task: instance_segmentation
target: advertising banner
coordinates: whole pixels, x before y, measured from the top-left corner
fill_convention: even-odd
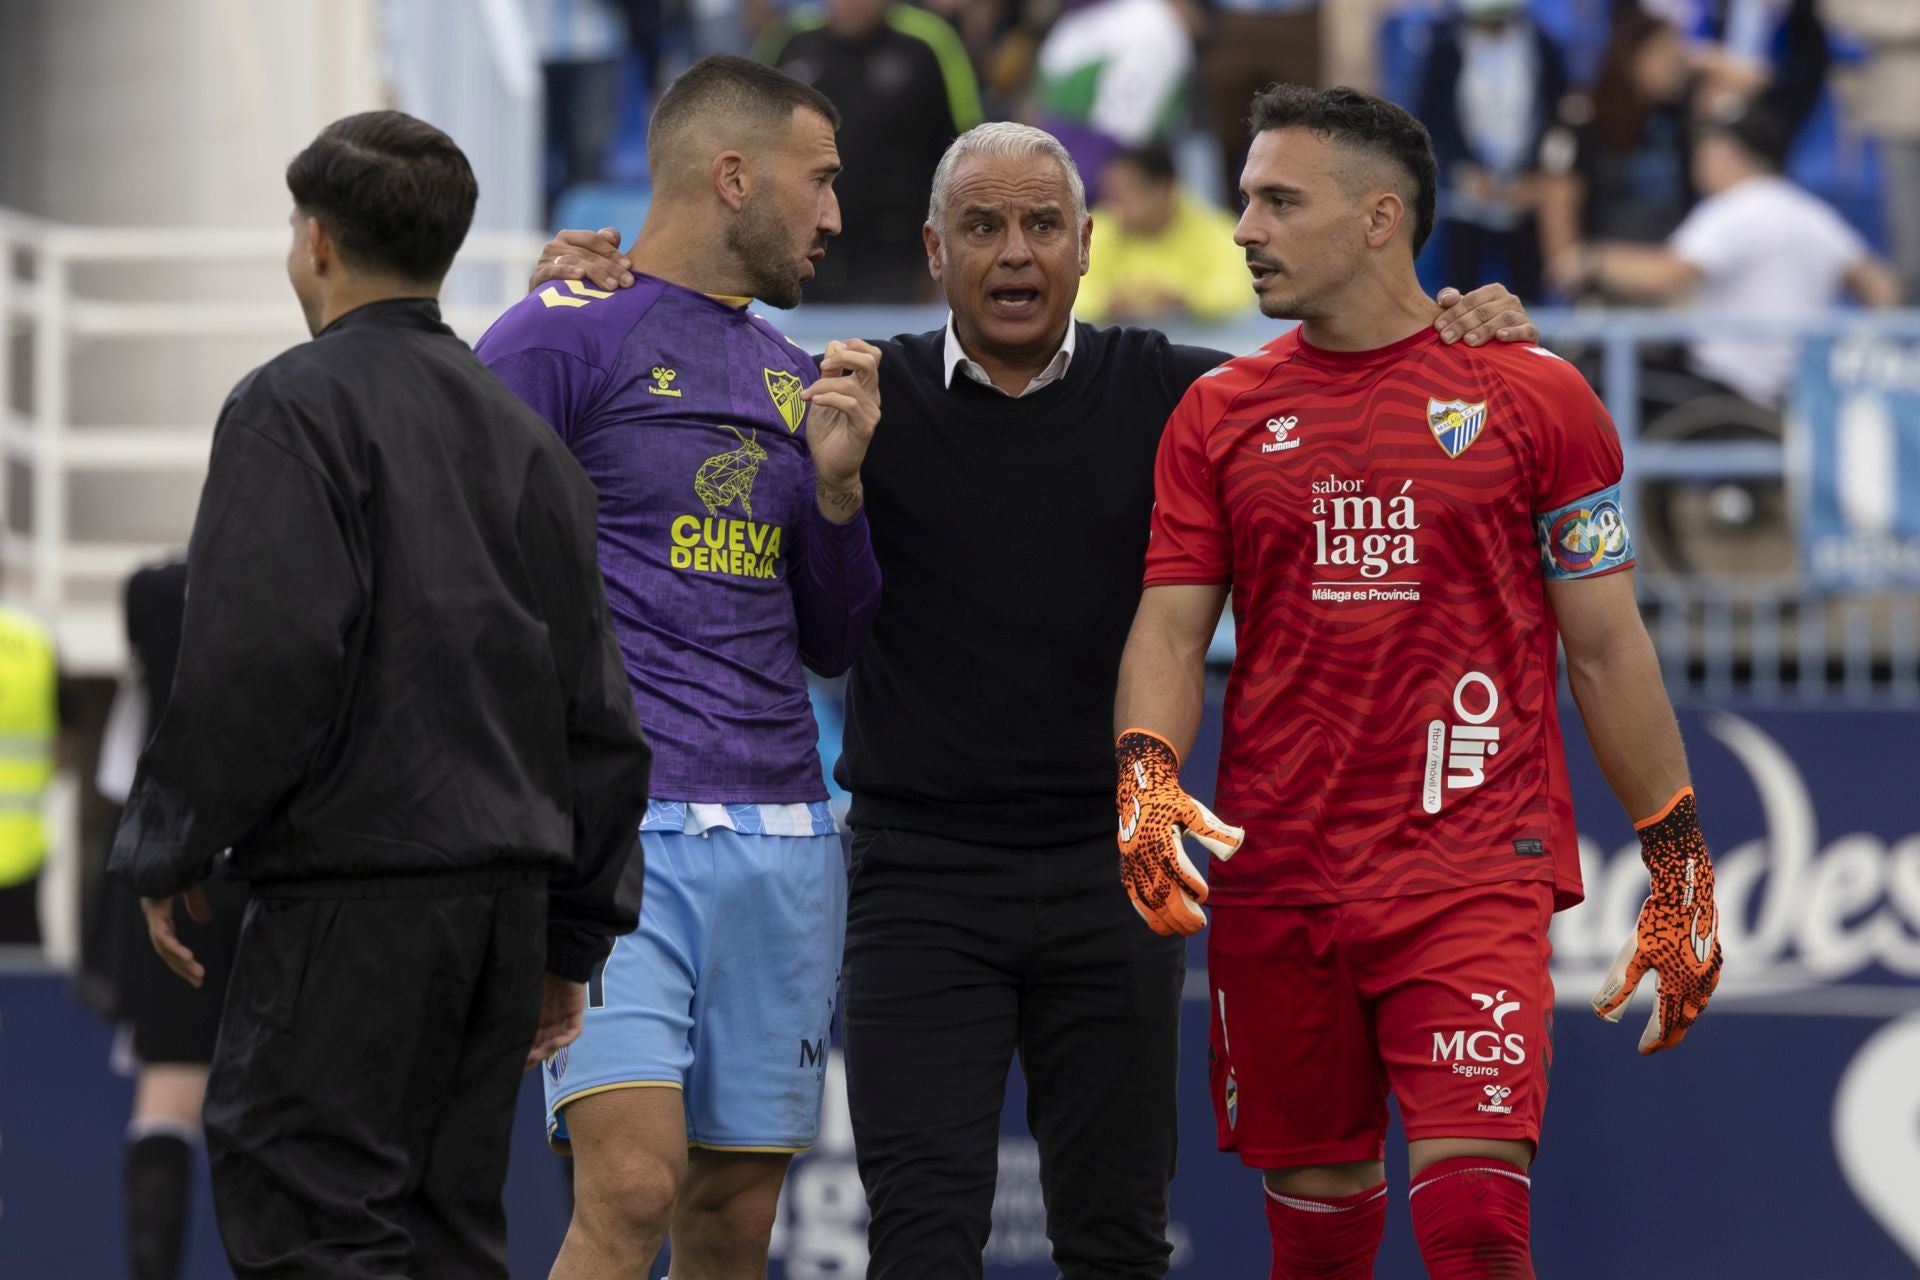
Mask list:
[[[1727,974],[1712,1009],[1677,1051],[1643,1059],[1634,1048],[1650,1007],[1645,990],[1618,1027],[1599,1022],[1586,1005],[1631,926],[1646,885],[1630,823],[1605,786],[1570,707],[1565,715],[1588,901],[1557,918],[1554,931],[1557,1004],[1551,1089],[1532,1195],[1536,1268],[1556,1280],[1748,1280],[1875,1280],[1920,1275],[1920,805],[1908,780],[1920,752],[1920,717],[1862,710],[1681,708],[1704,828],[1715,853]],[[74,1004],[55,977],[0,977],[0,1274],[12,1280],[89,1280],[123,1274],[119,1165],[130,1090],[107,1069],[109,1030]],[[1181,1146],[1172,1202],[1175,1277],[1260,1280],[1268,1269],[1260,1178],[1215,1148],[1206,1086],[1204,936],[1191,948],[1188,1015],[1182,1027]],[[795,1162],[778,1218],[772,1275],[794,1280],[863,1275],[865,1213],[837,1056],[830,1063],[826,1124],[818,1147]],[[1017,1071],[1006,1100],[988,1275],[1013,1280],[1051,1279],[1034,1148]],[[524,1088],[508,1196],[514,1276],[544,1277],[565,1226],[564,1165],[543,1150],[536,1075]],[[1393,1279],[1423,1275],[1407,1218],[1404,1150],[1388,1151],[1389,1227],[1376,1274]],[[1210,796],[1220,713],[1216,688],[1187,783]],[[223,1275],[203,1195],[193,1237],[194,1277]]]
[[[1878,338],[1844,338],[1807,343],[1788,427],[1794,463],[1788,470],[1796,501],[1803,571],[1810,586],[1833,593],[1920,587],[1920,342]]]

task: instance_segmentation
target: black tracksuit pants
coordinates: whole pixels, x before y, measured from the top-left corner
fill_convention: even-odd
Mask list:
[[[503,1191],[517,1091],[536,1029],[545,961],[547,884],[519,877],[512,887],[450,895],[366,898],[257,896],[249,903],[210,1073],[204,1119],[220,1234],[237,1277],[411,1280],[507,1276]]]
[[[841,997],[849,1100],[859,1168],[871,1211],[869,1280],[951,1280],[981,1276],[996,1181],[999,1122],[1008,1068],[1017,1050],[1028,1086],[1028,1123],[1039,1147],[1040,1173],[1054,1262],[1066,1280],[1158,1278],[1168,1269],[1167,1194],[1174,1167],[1178,1016],[1184,976],[1184,939],[1155,936],[1131,907],[1120,880],[1112,837],[1052,849],[1014,849],[967,844],[899,830],[867,829],[855,838]]]

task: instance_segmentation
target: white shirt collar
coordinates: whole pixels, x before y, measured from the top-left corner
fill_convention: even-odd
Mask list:
[[[951,388],[957,370],[978,383],[990,387],[1004,395],[1010,394],[994,385],[985,369],[965,354],[955,334],[953,317],[951,311],[946,325],[944,350],[945,384]],[[1032,394],[1052,384],[1064,376],[1075,351],[1077,324],[1070,314],[1062,344],[1048,364],[1029,383],[1016,399]]]

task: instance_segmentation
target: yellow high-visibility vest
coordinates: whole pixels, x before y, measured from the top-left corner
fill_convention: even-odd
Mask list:
[[[55,771],[56,736],[58,731],[57,672],[53,643],[47,631],[34,617],[0,607],[0,889],[30,881],[45,860],[47,845],[42,810],[43,795]]]

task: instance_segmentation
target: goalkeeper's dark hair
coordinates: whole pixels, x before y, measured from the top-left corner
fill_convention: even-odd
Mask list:
[[[672,81],[653,111],[648,128],[648,148],[651,167],[660,168],[660,155],[690,123],[728,117],[768,131],[784,134],[796,108],[818,113],[837,131],[842,121],[839,111],[823,93],[775,68],[747,57],[729,54],[713,54],[701,59]]]
[[[1304,128],[1332,141],[1392,163],[1407,181],[1401,193],[1414,220],[1413,252],[1417,255],[1429,239],[1435,222],[1438,176],[1437,164],[1428,130],[1406,110],[1386,100],[1346,86],[1321,90],[1294,84],[1272,84],[1253,98],[1248,124],[1254,135],[1277,129]]]
[[[412,116],[396,111],[375,111],[348,116],[329,125],[286,169],[286,183],[298,209],[323,224],[349,266],[414,282],[437,284],[449,268],[469,229],[477,199],[477,183],[466,156],[446,133]]]

